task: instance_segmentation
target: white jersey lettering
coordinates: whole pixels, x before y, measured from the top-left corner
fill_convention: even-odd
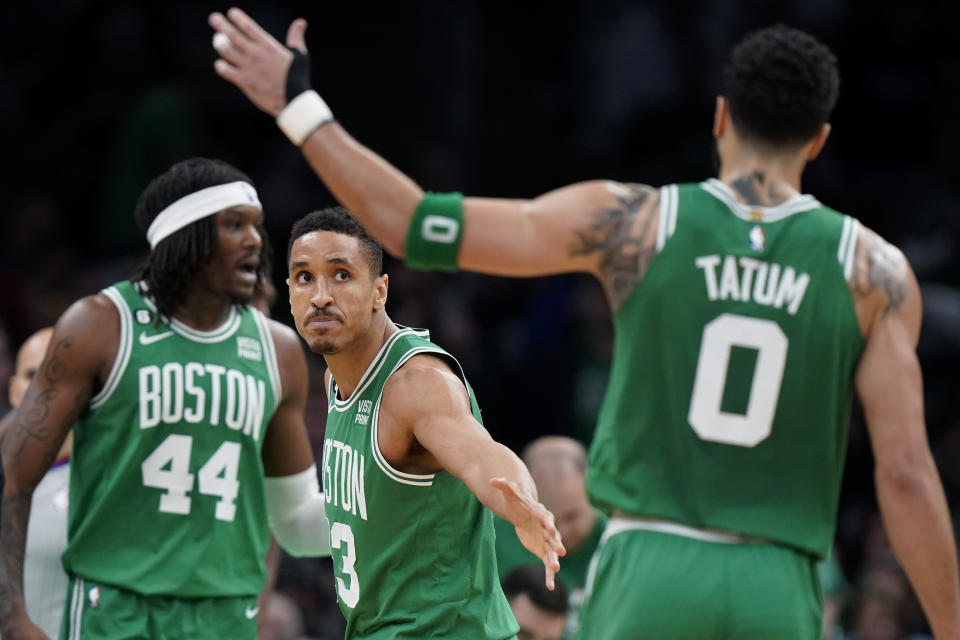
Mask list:
[[[763,306],[771,306],[777,309],[785,309],[791,315],[795,315],[799,309],[810,282],[809,274],[796,271],[793,267],[770,263],[747,257],[709,255],[696,257],[693,264],[703,271],[707,298],[712,301],[721,300],[750,301]],[[720,266],[719,279],[717,272]]]
[[[339,508],[354,515],[359,515],[361,519],[367,520],[364,481],[365,457],[361,452],[338,440],[327,438],[324,443],[322,459],[323,494],[329,506]],[[328,518],[331,512],[328,506]]]
[[[207,418],[212,426],[223,424],[231,430],[242,432],[256,441],[260,441],[267,400],[265,382],[243,372],[211,364],[167,362],[161,368],[156,365],[142,366],[138,372],[139,392],[139,424],[141,429],[148,429],[162,424],[203,423]],[[222,380],[226,388],[221,392]],[[221,395],[226,396],[221,404]]]

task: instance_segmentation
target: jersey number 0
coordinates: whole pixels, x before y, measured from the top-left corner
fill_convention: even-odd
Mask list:
[[[704,327],[688,418],[690,425],[702,440],[744,447],[756,446],[770,435],[780,393],[789,341],[777,322],[734,314],[722,314]],[[752,379],[746,413],[741,415],[722,411],[721,406],[728,376],[731,351],[734,346],[756,349],[757,357]]]

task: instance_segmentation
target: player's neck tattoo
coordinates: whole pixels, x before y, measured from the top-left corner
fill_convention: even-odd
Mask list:
[[[733,190],[746,205],[753,206],[772,207],[778,205],[792,197],[793,193],[778,180],[770,180],[762,171],[755,171],[746,176],[739,176],[730,180],[730,185]]]

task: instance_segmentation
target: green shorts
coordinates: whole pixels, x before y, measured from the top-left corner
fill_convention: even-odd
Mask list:
[[[821,636],[822,603],[814,559],[795,550],[773,544],[731,543],[709,542],[667,533],[633,529],[617,533],[601,543],[596,552],[587,587],[586,600],[580,613],[579,639],[588,640],[634,640],[642,638],[697,640],[818,640]]]
[[[242,640],[255,640],[257,635],[258,596],[191,598],[164,596],[147,596],[106,584],[92,582],[77,576],[71,576],[59,640],[168,640],[199,639],[222,640],[226,638]]]

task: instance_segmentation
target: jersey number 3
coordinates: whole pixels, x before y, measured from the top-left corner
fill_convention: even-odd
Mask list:
[[[193,490],[194,475],[189,471],[193,437],[171,433],[143,462],[141,466],[143,486],[166,490],[159,499],[159,512],[187,515],[191,510],[191,497],[187,494]],[[222,443],[197,472],[200,493],[220,497],[215,506],[215,519],[230,522],[234,521],[236,510],[235,502],[239,491],[238,472],[241,445],[236,442],[227,441]]]
[[[356,557],[354,538],[353,532],[349,525],[335,521],[331,527],[330,536],[331,548],[339,550],[343,547],[341,559],[342,563],[341,571],[347,580],[340,576],[336,576],[337,591],[341,601],[349,608],[353,609],[359,601],[360,591],[359,579],[354,568]]]
[[[744,447],[756,446],[770,435],[780,393],[788,347],[788,339],[775,321],[732,314],[722,314],[704,327],[688,418],[690,425],[702,440]],[[751,382],[745,414],[724,412],[721,408],[724,392],[728,378],[731,353],[734,346],[756,350],[757,358]]]

